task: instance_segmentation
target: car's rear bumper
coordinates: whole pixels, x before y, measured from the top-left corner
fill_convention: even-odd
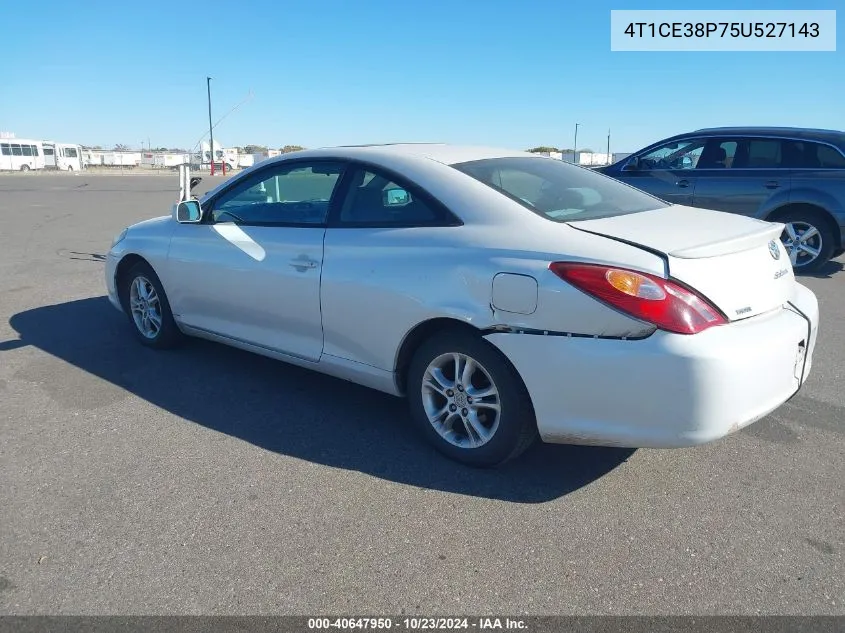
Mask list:
[[[798,284],[791,305],[770,313],[689,336],[659,331],[644,340],[608,340],[579,337],[498,333],[485,337],[506,354],[523,378],[533,403],[540,435],[546,442],[664,448],[691,446],[715,440],[763,418],[793,396],[809,375],[817,336],[819,312],[817,299],[810,290]],[[804,344],[804,361],[800,360],[799,345]]]

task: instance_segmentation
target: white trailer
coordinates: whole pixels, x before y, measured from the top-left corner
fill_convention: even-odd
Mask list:
[[[153,153],[147,153],[143,154],[142,165],[155,169],[175,169],[180,165],[190,163],[190,157],[188,154],[176,153],[163,153],[159,152]]]
[[[256,162],[254,155],[248,154],[240,154],[237,148],[224,148],[219,143],[215,141],[214,146],[214,163],[215,171],[221,170],[225,167],[226,172],[236,169],[242,169],[250,167]],[[194,169],[209,170],[211,166],[211,155],[210,148],[208,143],[202,142],[200,151],[192,154],[189,161]]]
[[[236,153],[235,156],[237,163],[236,165],[238,168],[245,169],[254,165],[255,161],[251,154],[240,154]]]
[[[270,149],[265,151],[261,152],[254,153],[250,155],[252,159],[252,163],[255,164],[268,159],[281,155],[281,151],[279,150]]]
[[[102,166],[103,162],[103,152],[99,150],[82,149],[83,165],[85,168]]]
[[[103,166],[108,167],[135,168],[141,163],[141,152],[131,152],[113,151],[111,152],[106,152],[103,157]]]

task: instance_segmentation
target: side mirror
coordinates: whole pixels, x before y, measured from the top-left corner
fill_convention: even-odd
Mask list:
[[[406,190],[399,188],[392,188],[384,191],[383,194],[383,204],[387,207],[405,206],[411,202],[411,194]]]
[[[199,201],[195,200],[187,200],[178,203],[176,211],[176,218],[179,223],[199,223],[202,219],[202,212]]]
[[[639,169],[639,158],[632,158],[623,166],[622,171],[635,171]]]

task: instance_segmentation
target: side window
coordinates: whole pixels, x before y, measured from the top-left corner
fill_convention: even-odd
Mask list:
[[[782,145],[782,141],[774,139],[750,139],[748,143],[748,155],[746,167],[753,168],[778,168],[783,166]]]
[[[22,156],[22,150],[21,145],[17,144],[11,144],[12,155],[17,156]]]
[[[47,156],[53,156],[54,154],[54,149],[50,148],[44,148],[44,155]]]
[[[348,192],[341,208],[340,222],[347,225],[387,225],[430,224],[441,219],[441,214],[407,187],[392,181],[389,177],[362,168],[353,173]]]
[[[0,154],[3,155],[11,155],[11,149],[9,144],[5,143],[1,144],[0,145]]]
[[[693,139],[666,144],[639,157],[636,163],[636,169],[643,170],[661,170],[670,169],[674,170],[695,169],[706,143],[706,139]]]
[[[828,145],[824,145],[819,143],[805,143],[806,148],[802,167],[832,169],[845,169],[845,156],[835,148]]]
[[[723,169],[738,166],[735,162],[739,145],[738,141],[734,139],[712,139],[707,142],[700,156],[696,166],[697,169]]]
[[[21,146],[22,150],[22,155],[25,156],[32,156],[32,146],[30,145],[23,145]]]
[[[235,184],[213,203],[211,218],[213,222],[232,222],[240,224],[319,225],[325,223],[331,198],[344,168],[340,163],[322,163],[306,164],[298,163],[281,165],[255,175]]]
[[[65,153],[66,151],[65,156],[68,157],[73,158],[77,158],[78,156],[76,148],[66,148]]]
[[[33,145],[32,147],[31,145],[32,151],[32,155],[35,156],[39,156],[40,154],[38,146]]]

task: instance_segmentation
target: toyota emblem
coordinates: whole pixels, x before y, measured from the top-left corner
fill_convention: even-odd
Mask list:
[[[769,251],[773,259],[778,260],[781,254],[779,246],[776,240],[771,240],[768,245]]]

